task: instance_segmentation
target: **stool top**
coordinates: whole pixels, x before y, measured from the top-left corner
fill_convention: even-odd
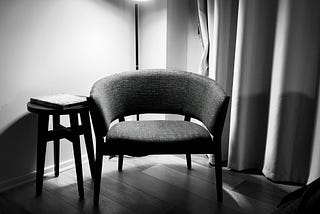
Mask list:
[[[74,113],[78,113],[82,111],[88,111],[89,109],[89,107],[88,102],[82,103],[81,103],[78,105],[74,105],[74,106],[62,109],[59,109],[48,107],[41,105],[29,102],[28,101],[27,106],[28,111],[33,113],[40,114],[45,114],[54,115],[52,114],[64,115]]]

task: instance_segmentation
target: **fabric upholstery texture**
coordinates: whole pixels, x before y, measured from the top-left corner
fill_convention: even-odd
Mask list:
[[[215,154],[215,162],[217,201],[223,201],[221,154],[221,136],[229,100],[222,88],[214,81],[206,77],[188,72],[167,70],[141,70],[121,73],[103,78],[94,84],[90,93],[91,115],[96,138],[96,168],[94,190],[94,204],[98,206],[99,200],[103,155],[119,155],[118,164],[118,171],[122,171],[123,159],[124,154],[135,156],[157,154],[186,154],[187,168],[191,170],[191,154],[199,154],[210,153]],[[143,113],[168,113],[185,115],[185,121],[160,120],[142,121],[124,121],[125,116]],[[190,118],[195,118],[201,121],[206,128],[189,121]],[[118,118],[119,123],[110,124]]]
[[[104,124],[106,128],[103,133],[105,136],[112,121],[122,116],[146,113],[171,113],[191,116],[203,122],[212,135],[214,131],[214,126],[221,107],[227,96],[222,88],[213,80],[197,74],[181,71],[171,71],[158,69],[148,70],[124,72],[106,77],[97,81],[92,88],[90,95],[100,113],[101,120]]]
[[[155,120],[153,121],[129,121],[117,123],[110,128],[106,137],[106,146],[110,151],[114,151],[115,154],[129,154],[133,150],[135,155],[140,154],[146,154],[150,151],[152,154],[164,152],[163,150],[172,152],[172,154],[181,153],[182,148],[186,153],[191,151],[195,152],[201,148],[201,150],[205,149],[214,153],[214,148],[212,144],[212,140],[209,132],[203,127],[194,123],[186,121]]]

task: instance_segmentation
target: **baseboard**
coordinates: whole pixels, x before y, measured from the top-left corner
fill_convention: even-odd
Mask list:
[[[35,171],[28,174],[10,179],[0,182],[0,193],[5,191],[16,187],[24,184],[30,182],[34,181],[36,178],[36,171]],[[74,159],[70,159],[66,161],[60,163],[60,167],[59,171],[62,172],[70,169],[74,167]],[[54,174],[54,165],[50,165],[52,166],[45,167],[44,173],[46,177]],[[87,155],[83,155],[82,158],[82,163],[84,163],[88,162],[88,160]]]

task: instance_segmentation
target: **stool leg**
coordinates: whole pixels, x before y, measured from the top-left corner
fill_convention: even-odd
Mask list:
[[[95,166],[94,153],[92,135],[90,121],[89,115],[89,111],[85,112],[82,112],[80,113],[82,125],[84,126],[84,135],[86,147],[89,163],[91,175],[91,176],[94,180],[95,170]]]
[[[54,142],[54,165],[55,177],[58,177],[59,175],[59,166],[60,146],[60,141],[59,139],[55,139]],[[53,129],[55,130],[59,128],[60,124],[60,115],[53,115]]]
[[[39,115],[38,120],[38,133],[37,152],[37,164],[36,169],[37,167],[36,176],[36,194],[37,196],[41,195],[42,191],[43,183],[44,167],[45,161],[46,147],[47,143],[45,135],[48,130],[49,115]]]
[[[78,119],[78,115],[76,114],[70,114],[70,121],[71,129],[74,135],[73,138],[73,146],[75,163],[76,171],[79,196],[81,199],[84,198],[83,178],[82,167],[81,155],[80,140],[78,133],[78,125],[79,127]]]

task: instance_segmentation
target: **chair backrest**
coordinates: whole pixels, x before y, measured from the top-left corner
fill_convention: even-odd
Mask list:
[[[102,133],[105,135],[110,124],[114,120],[120,117],[137,114],[148,113],[168,113],[186,115],[200,120],[208,129],[213,135],[216,127],[216,122],[219,117],[224,121],[225,113],[228,103],[229,98],[221,87],[212,79],[196,74],[189,72],[168,70],[154,69],[152,70],[144,70],[125,72],[109,76],[99,80],[93,85],[90,94],[94,107],[99,118],[101,118],[105,129]]]

